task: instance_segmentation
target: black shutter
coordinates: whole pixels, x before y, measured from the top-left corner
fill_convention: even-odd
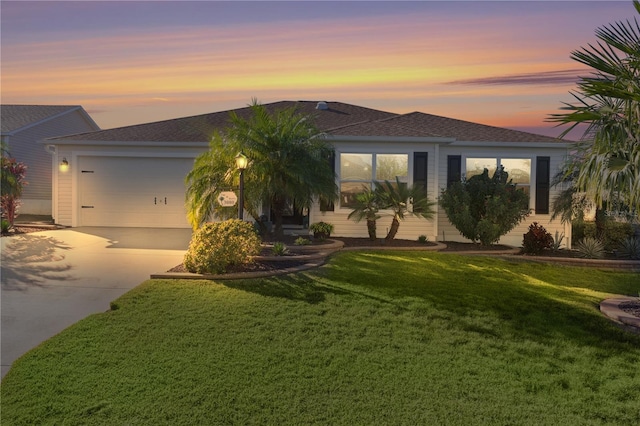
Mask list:
[[[414,164],[413,171],[413,186],[423,188],[425,195],[427,192],[427,166],[428,152],[414,152],[413,160]]]
[[[428,152],[414,152],[413,161],[414,161],[413,174],[413,186],[416,188],[421,187],[426,197],[427,193],[427,166]],[[413,213],[420,213],[420,208],[415,208]]]
[[[333,200],[329,200],[325,199],[322,197],[320,197],[320,211],[334,211],[334,204]],[[328,161],[330,165],[335,181],[335,153],[336,152],[332,151],[328,158]]]
[[[537,157],[536,162],[536,185],[535,208],[535,214],[549,214],[549,200],[550,178],[550,157]]]
[[[447,157],[448,164],[447,175],[447,188],[453,183],[461,181],[461,156],[459,155],[455,156],[451,155]]]

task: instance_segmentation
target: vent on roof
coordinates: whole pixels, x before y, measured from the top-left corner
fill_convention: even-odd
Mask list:
[[[328,110],[329,108],[328,103],[324,101],[321,101],[317,103],[316,108],[318,110]]]

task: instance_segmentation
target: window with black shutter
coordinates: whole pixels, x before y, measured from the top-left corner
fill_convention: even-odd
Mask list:
[[[536,157],[536,184],[535,207],[535,214],[548,214],[549,212],[550,169],[550,157]]]
[[[460,155],[451,155],[447,157],[447,162],[448,166],[447,171],[447,187],[449,187],[452,183],[461,181],[461,169],[462,159]]]
[[[320,211],[334,211],[334,203],[332,200],[328,200],[323,197],[320,197],[319,204],[320,202]],[[334,178],[335,178],[335,152],[332,151],[328,159]]]

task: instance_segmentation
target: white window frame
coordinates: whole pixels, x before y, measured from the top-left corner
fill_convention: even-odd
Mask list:
[[[508,155],[496,156],[492,156],[485,153],[477,153],[477,154],[462,156],[461,172],[463,179],[466,179],[467,173],[467,160],[475,158],[494,158],[496,161],[496,170],[502,164],[502,160],[528,160],[530,169],[529,172],[529,184],[527,185],[518,183],[518,187],[529,187],[529,208],[532,209],[535,204],[535,184],[536,180],[535,171],[535,156]]]
[[[368,184],[373,190],[380,181],[376,179],[377,169],[377,155],[401,155],[406,157],[407,161],[406,180],[404,181],[408,183],[411,176],[411,157],[410,153],[404,152],[373,152],[369,151],[365,152],[352,151],[338,152],[337,159],[337,167],[340,172],[338,178],[338,186],[340,191],[340,195],[342,194],[342,183],[360,183],[366,185]],[[371,155],[371,180],[344,179],[342,177],[342,155]],[[353,207],[343,205],[342,197],[340,196],[339,201],[339,209],[344,210],[352,210]]]

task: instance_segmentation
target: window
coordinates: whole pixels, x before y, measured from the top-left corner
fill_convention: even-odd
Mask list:
[[[355,196],[367,189],[373,189],[376,182],[382,182],[386,180],[394,182],[398,179],[402,182],[408,182],[408,154],[370,154],[344,153],[340,155],[340,205],[347,208],[355,206]]]
[[[504,167],[504,169],[508,174],[513,183],[517,184],[517,188],[528,194],[530,193],[531,177],[531,159],[495,158],[478,158],[470,157],[466,159],[466,172],[465,176],[467,180],[473,176],[482,174],[486,167],[491,178],[493,176],[499,165]]]

